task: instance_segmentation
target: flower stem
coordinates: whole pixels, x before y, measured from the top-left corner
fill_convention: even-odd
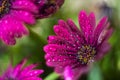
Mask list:
[[[50,74],[43,80],[55,80],[60,76],[56,73],[54,72]]]

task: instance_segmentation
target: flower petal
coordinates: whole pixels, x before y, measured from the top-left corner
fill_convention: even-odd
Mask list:
[[[1,24],[0,29],[0,37],[6,44],[10,45],[14,45],[16,43],[15,38],[23,37],[22,36],[23,34],[26,35],[28,34],[28,31],[22,23],[18,20],[17,20],[10,16],[7,16],[3,18],[0,20],[0,26]]]
[[[105,17],[101,19],[101,20],[94,31],[93,38],[94,44],[96,44],[99,36],[100,34],[103,30],[103,28],[104,30],[106,26],[107,27],[106,23],[107,25],[107,18]]]
[[[31,12],[29,11],[36,13],[38,12],[37,7],[36,5],[35,7],[35,4],[29,0],[15,0],[15,2],[13,2],[12,7],[13,8],[18,10],[19,9],[25,10]],[[19,14],[19,16],[20,16],[20,15]]]
[[[87,67],[81,67],[74,69],[73,69],[69,66],[68,65],[65,69],[63,75],[64,73],[65,80],[78,80],[82,74],[86,73],[87,71],[88,73],[89,68]]]
[[[88,17],[85,11],[81,11],[79,14],[79,18],[78,16],[80,26],[83,34],[84,34],[85,39],[87,43],[91,43],[92,41],[92,36],[95,25],[95,18],[94,13],[90,13],[90,14]]]
[[[79,23],[81,30],[83,33],[84,34],[86,30],[86,24],[87,16],[86,12],[82,10],[83,11],[80,11],[78,19],[79,21]]]
[[[80,46],[81,43],[84,43],[83,36],[80,31],[71,19],[69,19],[68,18],[67,23],[69,26],[72,33],[70,33],[74,35],[72,36],[75,40],[76,43],[74,43],[78,45],[76,46]]]
[[[95,58],[95,60],[99,60],[105,56],[106,53],[107,55],[107,53],[110,49],[111,47],[109,43],[105,41],[104,41],[101,46],[98,47],[98,52]]]
[[[30,13],[26,11],[18,10],[17,11],[13,10],[12,12],[11,10],[11,16],[13,16],[17,19],[22,21],[23,22],[30,24],[34,24],[35,23],[35,19],[33,15]]]
[[[107,29],[103,30],[98,39],[98,41],[97,45],[100,46],[104,41],[108,41],[108,40],[111,36],[113,32],[113,29],[111,28],[109,29]]]
[[[22,79],[23,80],[43,80],[41,78],[37,77],[30,77]]]
[[[48,39],[48,43],[51,44],[57,44],[62,46],[66,46],[75,47],[75,45],[74,45],[70,42],[59,36],[49,36]],[[78,43],[77,41],[76,44]]]
[[[25,75],[21,77],[36,77],[40,75],[42,72],[43,74],[43,70],[31,70],[27,72],[24,74]]]
[[[12,75],[16,76],[19,75],[20,72],[22,68],[26,62],[26,59],[22,60],[14,69]]]
[[[76,43],[80,41],[74,36],[76,35],[72,34],[73,33],[69,30],[71,29],[64,28],[60,25],[56,25],[55,27],[54,25],[54,30],[56,34],[57,35],[63,38],[69,42],[70,43],[75,45],[73,46],[77,46],[78,44]],[[68,26],[68,25],[67,24],[67,26]],[[64,35],[64,33],[65,33],[65,34]]]
[[[95,27],[96,23],[95,16],[93,12],[89,14],[91,15],[88,16],[88,22],[86,26],[88,26],[88,28],[89,28],[87,32],[88,34],[88,39],[87,39],[89,44],[92,44],[93,38],[92,34],[93,36],[93,31]]]
[[[46,45],[44,48],[44,50],[47,54],[47,52],[62,52],[60,53],[68,51],[70,52],[70,51],[74,53],[74,52],[78,51],[72,47],[67,46],[67,49],[66,46],[62,46],[54,44],[48,44],[50,45]]]
[[[23,69],[20,74],[22,76],[24,76],[24,74],[36,67],[37,64],[32,64],[28,66]]]

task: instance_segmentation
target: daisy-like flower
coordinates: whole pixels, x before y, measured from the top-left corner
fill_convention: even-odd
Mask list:
[[[25,59],[22,61],[14,68],[11,66],[9,67],[3,75],[3,76],[0,77],[0,80],[41,80],[43,79],[38,76],[42,73],[43,73],[43,70],[35,69],[33,71],[33,67],[34,69],[37,65],[36,64],[32,64],[24,68],[23,67],[26,62],[26,59]]]
[[[34,1],[35,4],[37,5],[39,12],[37,15],[34,15],[38,18],[45,18],[50,16],[54,13],[61,7],[64,2],[64,0],[31,0]]]
[[[107,18],[105,17],[101,19],[97,26],[96,27],[95,17],[94,13],[90,13],[87,17],[87,15],[85,11],[81,11],[78,18],[79,23],[80,27],[81,30],[79,30],[71,19],[68,19],[66,22],[62,20],[59,20],[58,24],[54,26],[54,30],[56,34],[57,35],[49,36],[48,39],[48,44],[44,47],[44,51],[46,52],[45,58],[46,60],[46,64],[49,66],[54,67],[56,72],[64,75],[65,79],[66,80],[77,80],[80,76],[83,73],[87,71],[88,71],[90,63],[94,62],[96,60],[100,60],[106,53],[110,48],[110,43],[109,45],[108,40],[112,33],[112,29],[108,27],[109,25],[108,21],[107,23]]]
[[[23,34],[26,35],[29,33],[27,29],[23,23],[32,24],[36,23],[35,22],[35,19],[33,13],[35,14],[38,13],[38,9],[34,3],[30,0],[0,0],[0,39],[2,39],[6,44],[10,45],[14,45],[16,42],[15,38],[19,38],[22,37]]]

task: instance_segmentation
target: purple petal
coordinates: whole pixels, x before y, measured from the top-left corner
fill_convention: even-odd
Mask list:
[[[43,74],[43,70],[38,69],[40,70],[36,69],[34,70],[33,68],[37,66],[37,63],[36,65],[32,64],[24,68],[23,67],[26,62],[27,59],[22,60],[18,65],[17,64],[15,68],[12,68],[11,64],[10,67],[6,70],[5,74],[1,77],[1,79],[6,80],[7,79],[11,79],[12,78],[14,80],[41,80],[43,79],[39,78],[39,76],[42,72]]]
[[[32,64],[28,66],[23,69],[20,74],[21,76],[25,76],[23,75],[37,66],[37,64]]]
[[[22,79],[23,80],[43,80],[41,78],[37,77],[30,77]]]
[[[74,63],[78,61],[75,59],[77,57],[69,56],[65,56],[57,55],[59,56],[52,55],[46,58],[47,62],[46,61],[47,65],[52,66],[61,66],[72,65],[70,64]]]
[[[98,41],[97,45],[100,46],[104,41],[108,41],[108,40],[111,36],[113,32],[113,29],[111,27],[108,31],[108,29],[103,30],[98,39]]]
[[[88,42],[89,33],[88,32],[91,26],[89,25],[90,21],[88,19],[86,12],[82,10],[81,12],[80,10],[79,17],[78,18],[80,27],[83,34],[87,42]]]
[[[26,11],[19,10],[15,11],[15,10],[11,12],[11,16],[13,16],[17,19],[22,21],[23,22],[30,24],[34,24],[35,23],[35,19],[33,15],[30,13]],[[21,18],[21,16],[22,16],[22,17]]]
[[[89,22],[89,26],[90,25],[92,29],[91,29],[92,31],[94,27],[95,28],[96,23],[95,16],[93,12],[92,11],[88,17]]]
[[[0,76],[0,80],[4,80],[1,78]]]
[[[93,40],[93,36],[91,35],[93,35],[93,31],[95,27],[96,23],[95,17],[94,13],[90,13],[90,15],[88,17],[88,22],[86,26],[88,26],[88,28],[89,28],[87,32],[88,34],[88,39],[87,39],[90,44],[92,44]]]
[[[56,34],[57,35],[62,37],[66,39],[67,40],[71,39],[70,38],[70,34],[69,31],[65,28],[64,28],[60,25],[56,25],[55,27],[54,25],[54,30]],[[64,33],[65,33],[65,34],[64,35]]]
[[[60,45],[65,44],[68,43],[66,42],[68,41],[63,38],[58,36],[49,36],[48,39],[47,39],[49,44],[62,44]]]
[[[98,47],[98,53],[96,55],[95,60],[99,60],[105,56],[106,53],[107,55],[107,53],[110,49],[111,47],[109,43],[105,41],[104,41],[101,46]]]
[[[70,29],[72,30],[70,31],[77,33],[79,35],[81,35],[81,32],[80,31],[71,19],[69,19],[67,20],[67,24],[68,24]]]
[[[81,43],[84,43],[83,36],[80,31],[71,19],[69,19],[68,18],[67,23],[69,26],[72,33],[70,33],[74,35],[72,37],[74,38],[75,42],[76,45],[77,43],[77,46],[80,46]]]
[[[19,73],[26,62],[26,59],[25,59],[19,63],[14,69],[13,72],[14,77],[15,76],[19,75]]]
[[[80,11],[79,16],[78,18],[80,27],[83,33],[86,31],[86,23],[87,15],[85,11]]]
[[[105,27],[108,27],[106,26],[107,22],[107,18],[105,17],[101,19],[101,20],[94,31],[93,40],[94,40],[94,44],[96,44],[99,36],[101,32],[102,32]]]
[[[72,70],[68,65],[65,69],[64,74],[64,76],[65,80],[73,80],[73,76],[74,78]]]
[[[42,72],[43,74],[43,70],[33,70],[29,71],[23,74],[25,75],[21,77],[35,77],[41,74]]]
[[[55,27],[54,25],[54,30],[56,34],[57,35],[64,38],[66,40],[70,42],[70,43],[75,45],[76,46],[78,45],[74,42],[76,41],[73,34],[71,33],[70,28],[68,31],[68,29],[64,27],[64,28],[60,25],[56,25]],[[66,26],[68,26],[67,24]]]
[[[88,42],[86,43],[90,43],[90,45],[93,40],[92,41],[93,36],[92,38],[94,28],[95,26],[95,17],[94,13],[90,13],[90,14],[87,18],[87,15],[85,11],[81,11],[79,14],[79,18],[78,16],[80,26],[83,34],[84,34],[85,40]]]
[[[30,0],[15,0],[15,3],[14,1],[12,5],[14,9],[20,9],[30,11],[36,13],[38,12],[37,7],[33,4],[35,3],[30,2]],[[19,16],[20,16],[20,15],[19,14]]]
[[[58,36],[59,36],[63,38],[69,42],[70,43],[76,45],[73,47],[77,46],[81,46],[79,45],[84,42],[82,38],[81,39],[81,34],[78,28],[78,31],[77,28],[75,24],[73,23],[71,19],[70,19],[66,22],[62,20],[59,20],[58,25],[54,26],[54,30]],[[67,34],[64,34],[65,33]]]
[[[60,53],[67,51],[76,52],[77,50],[72,47],[69,46],[67,49],[65,46],[62,46],[54,44],[48,44],[50,45],[46,45],[44,48],[44,50],[47,54],[47,52],[62,52]]]
[[[4,80],[4,77],[8,76],[12,76],[11,75],[13,71],[13,70],[11,63],[5,72],[2,76],[2,78],[1,76],[2,80]]]
[[[74,69],[73,69],[69,66],[67,66],[64,71],[64,74],[65,80],[78,80],[82,74],[86,73],[87,71],[88,73],[89,68],[87,67],[82,67]]]
[[[16,41],[15,42],[15,38],[16,38],[22,37],[23,34],[27,35],[28,33],[28,31],[25,27],[20,21],[16,20],[12,17],[11,16],[7,16],[5,17],[1,19],[3,20],[0,20],[0,26],[1,24],[0,29],[0,37],[6,44],[10,45],[14,45]]]
[[[48,39],[48,43],[51,44],[57,44],[62,46],[66,46],[75,47],[77,45],[81,45],[80,44],[79,42],[76,42],[76,45],[73,45],[72,43],[59,36],[49,36]]]

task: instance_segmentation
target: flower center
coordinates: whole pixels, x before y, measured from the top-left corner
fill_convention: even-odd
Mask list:
[[[89,64],[89,63],[94,61],[94,57],[96,53],[96,52],[95,48],[90,46],[91,45],[83,45],[78,52],[77,58],[78,58],[82,65],[83,64]]]
[[[0,0],[0,18],[5,14],[9,12],[9,9],[11,5],[9,0]]]

